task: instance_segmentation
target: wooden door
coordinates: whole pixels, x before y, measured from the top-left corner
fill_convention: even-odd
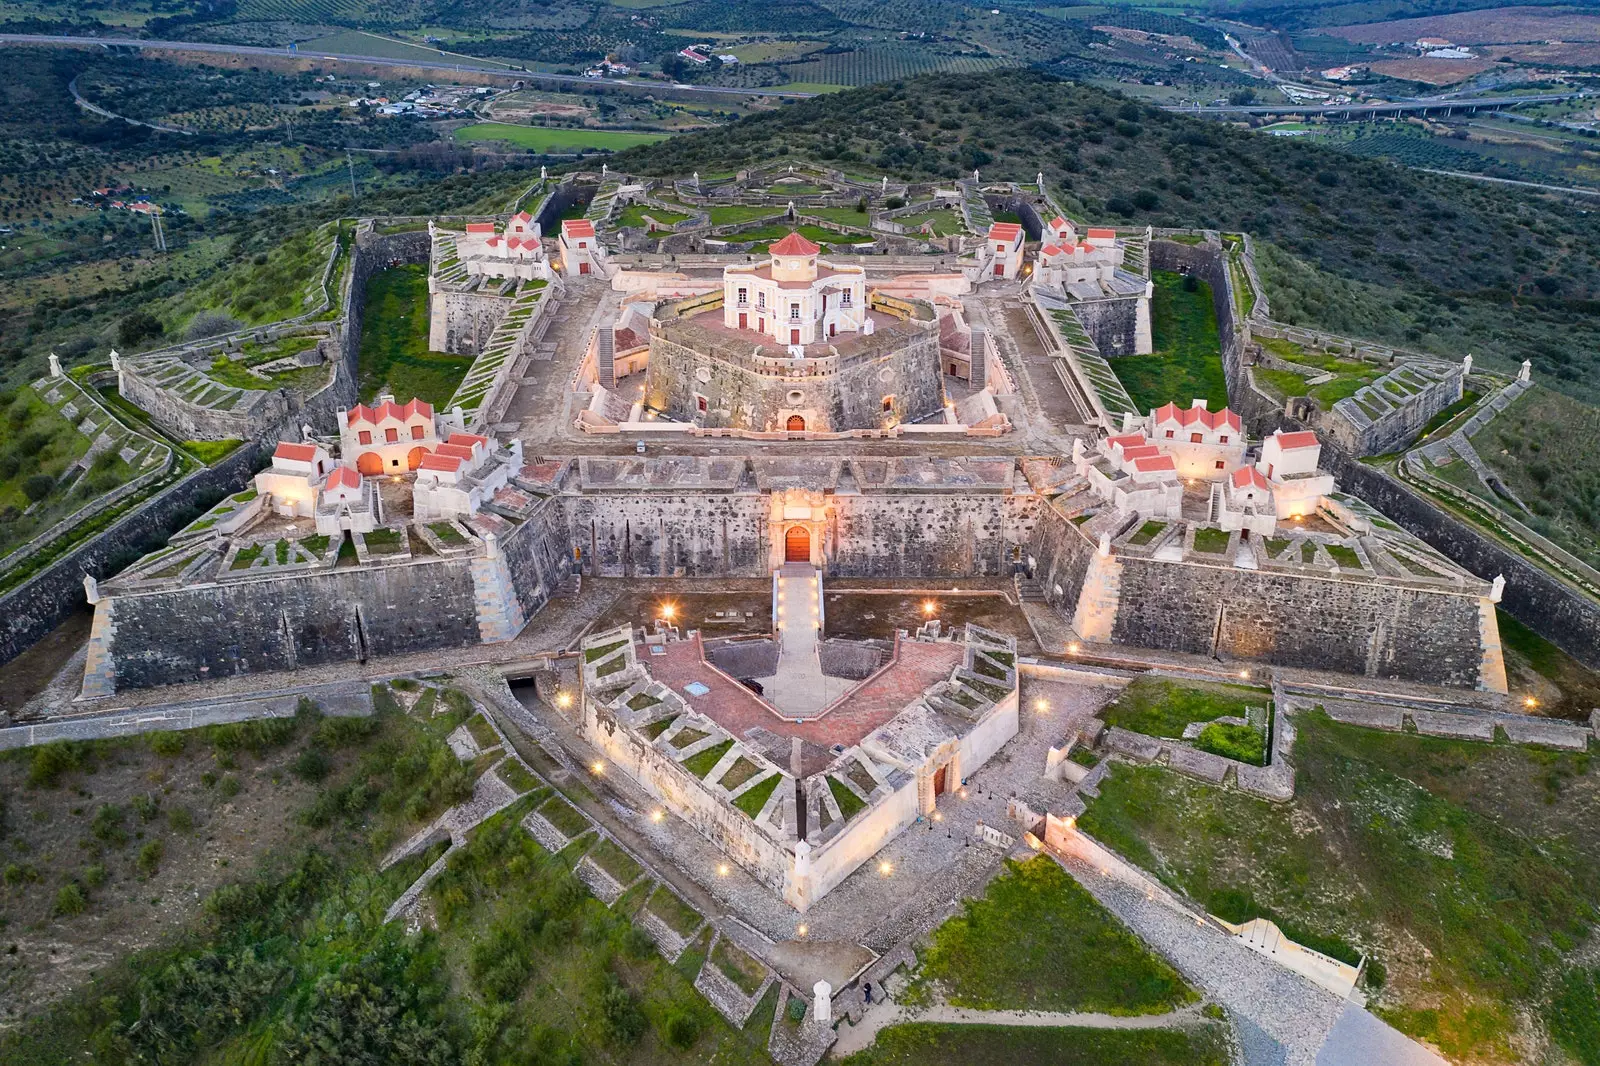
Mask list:
[[[786,430],[790,432],[804,432],[806,427],[805,419],[799,415],[791,415],[788,419],[786,425]]]
[[[935,773],[933,781],[933,792],[935,796],[943,794],[947,791],[947,777],[948,765],[939,768]]]
[[[738,325],[739,329],[744,330],[748,329],[748,315],[744,312],[740,312],[738,315]]]
[[[785,537],[785,561],[807,563],[811,562],[809,531],[803,526],[798,525],[789,528]]]

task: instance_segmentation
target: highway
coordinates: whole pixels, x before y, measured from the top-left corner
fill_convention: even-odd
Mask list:
[[[508,81],[548,81],[633,89],[658,93],[666,90],[728,96],[757,96],[807,98],[817,94],[770,88],[743,88],[694,85],[630,79],[593,79],[575,75],[565,75],[462,62],[407,60],[376,56],[215,43],[65,35],[0,34],[0,45],[123,47],[154,51],[182,51],[233,55],[349,62],[386,67],[431,70],[449,73],[464,73],[502,78]]]
[[[1558,102],[1586,95],[1583,91],[1517,96],[1466,98],[1419,98],[1410,100],[1372,103],[1326,104],[1237,105],[1166,105],[1164,110],[1187,114],[1317,115],[1322,116],[1356,114],[1394,114],[1439,111],[1460,111],[1493,110],[1526,104]]]

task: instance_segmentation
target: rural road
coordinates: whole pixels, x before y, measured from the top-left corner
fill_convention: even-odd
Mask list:
[[[595,85],[597,80],[575,75],[566,75],[475,64],[471,62],[439,62],[309,50],[303,51],[231,44],[66,35],[0,34],[0,45],[127,47],[153,51],[181,51],[280,58],[286,57],[362,63],[376,66],[471,73],[524,81],[537,80]],[[675,91],[731,96],[761,96],[808,98],[817,94],[776,89],[702,86],[674,83],[669,88]],[[603,79],[605,86],[660,92],[668,88],[667,84],[659,81]]]

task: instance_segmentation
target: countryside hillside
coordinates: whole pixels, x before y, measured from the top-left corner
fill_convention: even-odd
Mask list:
[[[1250,232],[1264,245],[1274,317],[1458,356],[1469,351],[1505,370],[1524,359],[1563,389],[1589,401],[1600,400],[1600,381],[1590,355],[1600,338],[1599,218],[1569,203],[1407,170],[1392,164],[1170,114],[1107,92],[1027,69],[969,75],[933,75],[810,99],[772,113],[622,153],[612,166],[637,173],[714,172],[787,155],[871,166],[908,180],[950,179],[978,168],[985,180],[1033,181],[1040,170],[1067,207],[1093,219],[1135,225],[1212,227]]]

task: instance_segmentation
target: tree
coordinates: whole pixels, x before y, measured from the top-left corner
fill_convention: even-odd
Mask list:
[[[44,499],[55,486],[55,479],[43,473],[30,476],[23,484],[23,491],[30,501],[36,503]]]
[[[118,323],[118,342],[125,347],[135,347],[150,338],[160,337],[164,332],[164,327],[153,315],[143,311],[137,311],[126,316]]]
[[[1234,106],[1247,106],[1255,102],[1256,98],[1256,94],[1253,88],[1246,87],[1235,91],[1229,95],[1229,103]]]

